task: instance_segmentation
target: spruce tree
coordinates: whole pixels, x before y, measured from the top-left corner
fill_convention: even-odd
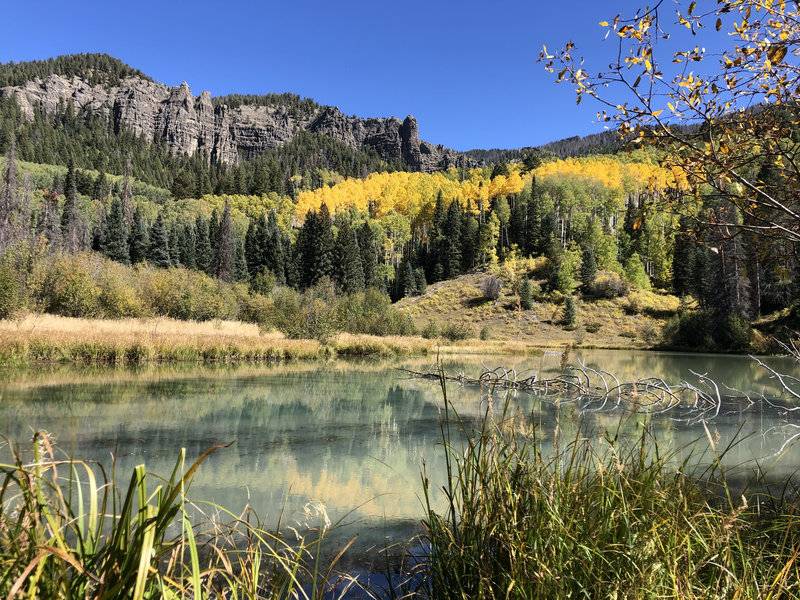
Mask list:
[[[0,254],[2,254],[15,237],[15,233],[14,218],[17,211],[17,194],[16,185],[17,165],[15,155],[15,137],[12,132],[6,158],[6,168],[2,183],[0,187]]]
[[[582,252],[582,257],[580,271],[579,275],[584,293],[588,292],[593,284],[597,274],[597,267],[594,252],[591,246],[587,245]]]
[[[340,228],[336,240],[336,251],[335,280],[339,289],[346,294],[350,294],[364,290],[364,274],[358,245],[355,233],[351,227],[349,221],[344,219]]]
[[[445,280],[460,276],[462,255],[461,250],[461,222],[462,218],[459,202],[454,199],[448,208],[444,229],[444,252],[442,258],[442,269]]]
[[[236,245],[236,252],[235,279],[237,281],[247,282],[250,278],[245,253],[245,245],[244,240],[237,240]]]
[[[571,294],[566,297],[565,302],[564,314],[562,322],[566,328],[574,328],[577,320],[577,312],[574,298]]]
[[[323,202],[320,208],[318,216],[317,261],[317,266],[315,282],[323,277],[333,277],[335,254],[335,241],[330,214],[327,205]]]
[[[197,269],[211,275],[213,262],[208,221],[199,213],[195,222],[195,263]]]
[[[520,307],[524,310],[528,310],[532,309],[533,305],[533,288],[529,278],[525,277],[522,284],[520,291]]]
[[[215,273],[218,278],[224,281],[229,282],[233,281],[236,271],[236,256],[237,250],[235,237],[228,203],[226,202],[220,223],[218,235],[217,252],[215,267]]]
[[[280,230],[275,212],[271,212],[267,221],[266,229],[263,233],[259,232],[259,239],[263,239],[264,248],[263,253],[263,257],[264,265],[268,267],[276,276],[277,283],[282,284],[287,283],[287,246],[290,250],[291,242],[284,236]]]
[[[195,229],[192,223],[184,223],[182,230],[181,245],[179,249],[180,261],[183,266],[188,269],[195,269],[197,268],[195,256],[197,242],[196,241]]]
[[[468,272],[476,266],[478,250],[478,232],[479,228],[477,220],[468,211],[463,214],[461,229],[461,272]]]
[[[125,264],[130,264],[130,248],[128,242],[128,232],[124,222],[122,210],[122,204],[120,198],[113,197],[109,214],[105,222],[101,246],[101,251],[112,260]]]
[[[151,265],[161,268],[169,268],[172,264],[169,248],[169,235],[167,227],[160,212],[149,233],[149,242],[147,254],[147,260]]]
[[[358,230],[358,242],[361,255],[361,262],[363,270],[363,276],[365,288],[373,287],[378,288],[382,288],[382,283],[379,278],[378,271],[378,248],[376,239],[372,228],[366,220]]]
[[[68,253],[76,253],[82,249],[81,215],[78,206],[78,196],[74,160],[70,158],[67,175],[65,182],[65,200],[62,212],[61,221],[61,229],[64,248]]]

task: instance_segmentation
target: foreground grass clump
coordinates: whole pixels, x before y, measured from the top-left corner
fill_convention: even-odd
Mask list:
[[[19,454],[14,453],[14,464],[0,464],[0,598],[76,598],[97,600],[159,598],[237,598],[241,599],[334,597],[355,582],[334,578],[332,569],[341,553],[327,565],[319,561],[321,545],[330,526],[323,506],[315,511],[320,520],[319,527],[308,529],[312,533],[290,544],[278,533],[263,530],[248,511],[236,516],[215,505],[211,507],[230,518],[228,526],[211,519],[196,525],[198,510],[186,500],[185,492],[199,464],[220,445],[210,449],[185,471],[182,452],[169,479],[151,488],[143,465],[136,467],[127,487],[118,487],[113,470],[109,481],[101,466],[82,461],[58,460],[46,434],[35,435],[33,462],[24,464]]]
[[[547,450],[536,429],[520,430],[520,421],[503,415],[494,420],[488,416],[474,433],[461,420],[458,433],[443,425],[448,477],[445,487],[448,505],[441,515],[432,509],[427,480],[424,485],[428,511],[426,555],[428,596],[439,599],[557,598],[800,598],[800,527],[797,522],[796,503],[763,495],[756,499],[732,495],[716,462],[707,468],[693,468],[687,460],[662,455],[645,429],[637,441],[626,444],[609,437],[590,439],[580,437],[561,449]]]

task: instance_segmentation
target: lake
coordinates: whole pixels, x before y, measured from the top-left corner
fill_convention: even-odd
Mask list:
[[[440,426],[442,394],[436,382],[409,378],[398,366],[423,371],[435,370],[433,358],[383,362],[326,362],[236,366],[156,365],[137,369],[47,366],[29,370],[5,370],[0,388],[0,432],[27,452],[33,430],[50,431],[64,455],[101,461],[108,466],[114,454],[121,480],[127,482],[132,467],[144,462],[150,472],[169,475],[181,447],[191,461],[213,445],[234,442],[229,448],[213,453],[198,470],[189,493],[191,498],[215,503],[235,512],[249,504],[270,525],[283,513],[284,523],[309,521],[298,509],[313,499],[322,502],[331,521],[347,522],[343,535],[359,532],[359,548],[378,548],[389,542],[405,542],[418,531],[423,509],[420,478],[423,461],[431,482],[444,481]],[[557,402],[521,392],[512,399],[512,409],[535,420],[542,440],[570,440],[581,431],[587,436],[607,432],[638,435],[640,423],[648,426],[664,450],[691,446],[699,460],[710,460],[708,436],[721,448],[739,439],[723,462],[742,481],[759,469],[769,480],[781,481],[800,467],[800,453],[791,445],[800,428],[796,415],[757,400],[756,396],[726,401],[717,413],[704,421],[679,408],[635,417],[615,405],[585,407],[582,402]],[[699,384],[694,373],[707,374],[721,385],[746,392],[774,395],[775,381],[750,358],[737,356],[588,350],[572,352],[570,364],[604,369],[623,381],[654,375],[672,384],[684,380]],[[520,378],[537,372],[543,376],[560,372],[561,355],[551,352],[544,356],[484,358],[485,366],[515,368]],[[487,410],[486,395],[478,387],[448,384],[448,398],[469,425]],[[445,371],[476,376],[484,370],[481,358],[445,358]],[[798,375],[798,365],[790,359],[767,359],[777,370]],[[208,514],[215,514],[214,505],[201,505]],[[725,395],[742,396],[722,388]]]

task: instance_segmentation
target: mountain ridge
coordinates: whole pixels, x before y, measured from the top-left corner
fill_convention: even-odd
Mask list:
[[[262,96],[227,95],[216,100],[205,90],[195,97],[186,82],[172,87],[154,81],[142,73],[107,55],[72,55],[49,60],[0,65],[6,76],[0,80],[18,83],[0,87],[0,96],[15,98],[26,118],[32,121],[39,106],[50,117],[69,107],[74,111],[88,108],[112,122],[116,131],[124,127],[149,140],[163,139],[175,154],[193,155],[197,152],[205,153],[211,163],[239,164],[241,160],[280,146],[291,140],[301,131],[320,133],[346,144],[355,150],[374,150],[389,163],[402,162],[408,169],[426,172],[473,166],[474,162],[462,153],[420,140],[417,120],[413,117],[359,118],[345,115],[337,107],[320,105],[313,101],[289,94],[269,94]],[[55,72],[59,62],[64,65],[62,74]],[[93,66],[80,69],[81,61]],[[23,81],[26,71],[34,76]],[[106,77],[102,70],[104,66],[110,70]],[[237,99],[227,105],[224,99]]]

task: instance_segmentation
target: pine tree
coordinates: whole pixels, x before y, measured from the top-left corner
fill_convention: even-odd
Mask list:
[[[368,222],[364,221],[358,232],[358,242],[361,255],[361,262],[363,270],[364,288],[374,287],[379,289],[383,287],[378,274],[378,248],[376,239],[372,228]]]
[[[101,252],[116,262],[126,264],[130,264],[130,249],[128,243],[128,232],[124,222],[121,201],[118,197],[113,197],[109,214],[105,222],[101,246]]]
[[[566,297],[565,302],[564,314],[562,322],[566,328],[572,328],[575,326],[577,319],[577,312],[574,298],[571,294]]]
[[[478,234],[479,228],[477,220],[469,212],[465,212],[462,219],[461,230],[461,272],[468,272],[476,266],[478,250]]]
[[[149,242],[147,256],[147,261],[152,265],[156,267],[165,268],[172,266],[169,245],[169,232],[160,212],[149,233]]]
[[[583,248],[580,271],[580,279],[584,293],[588,292],[593,284],[597,274],[597,267],[594,252],[591,246],[588,245]]]
[[[323,277],[333,277],[335,254],[335,241],[330,214],[327,205],[323,202],[321,205],[318,216],[317,263],[317,272],[315,282]]]
[[[192,223],[184,223],[183,225],[181,239],[181,245],[178,250],[181,264],[188,269],[197,269],[195,255],[197,242],[196,241],[195,229]]]
[[[147,259],[149,248],[149,237],[148,228],[140,209],[137,207],[134,213],[133,220],[133,225],[129,237],[129,254],[131,263],[136,264],[140,263]]]
[[[61,220],[61,229],[64,248],[68,253],[75,253],[83,249],[82,240],[82,221],[78,206],[78,196],[74,161],[70,158],[67,175],[65,182],[65,200]]]
[[[457,200],[453,200],[448,208],[444,229],[444,252],[442,258],[442,269],[445,279],[450,279],[458,276],[461,271],[461,262],[462,258],[461,247],[461,222],[462,218],[461,213],[460,206]]]
[[[245,245],[243,240],[237,240],[236,245],[236,255],[235,280],[238,281],[247,282],[250,278],[245,253]]]
[[[264,263],[276,276],[277,283],[282,284],[287,283],[287,247],[290,252],[291,242],[283,235],[278,225],[276,213],[271,212],[267,221],[266,230],[263,234],[264,246],[263,257]]]
[[[208,221],[199,213],[195,222],[195,261],[197,269],[211,275],[213,260]]]
[[[350,294],[364,290],[364,274],[358,245],[355,233],[346,218],[339,229],[336,241],[336,257],[335,280],[339,289],[346,294]]]
[[[533,305],[533,290],[532,285],[529,278],[525,277],[523,281],[522,285],[520,289],[520,307],[524,310],[528,310],[532,309]]]
[[[233,229],[229,205],[226,201],[223,212],[218,234],[217,253],[215,268],[215,273],[218,278],[224,281],[229,282],[233,281],[236,270],[236,241]]]
[[[12,132],[6,158],[6,169],[0,189],[0,254],[2,254],[15,237],[15,231],[14,220],[17,209],[17,194],[16,185],[17,165],[15,155],[15,138]]]
[[[127,227],[131,226],[133,219],[133,212],[134,212],[132,200],[133,195],[132,190],[131,178],[132,174],[132,158],[130,150],[126,155],[124,181],[124,183],[121,195],[123,219]]]

